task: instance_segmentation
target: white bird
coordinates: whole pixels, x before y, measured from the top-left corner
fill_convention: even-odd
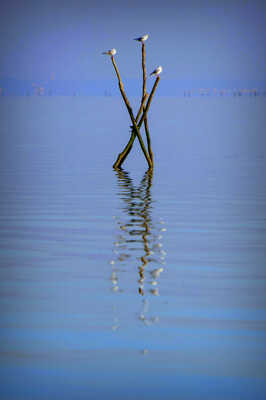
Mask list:
[[[115,48],[112,49],[107,51],[108,52],[104,52],[101,54],[111,55],[109,56],[114,56],[116,53],[117,52]]]
[[[161,73],[163,69],[162,66],[158,66],[150,75],[151,76],[152,75],[156,75],[157,76]]]
[[[142,43],[148,39],[149,36],[150,35],[146,34],[142,36],[134,39],[134,40],[142,42]]]

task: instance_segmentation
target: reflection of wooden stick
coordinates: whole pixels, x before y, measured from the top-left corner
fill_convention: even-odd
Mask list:
[[[140,282],[139,290],[139,294],[144,295],[144,290],[145,268],[149,264],[149,259],[147,259],[151,252],[149,245],[149,242],[146,236],[150,235],[151,225],[150,211],[151,199],[151,195],[150,191],[152,183],[153,169],[149,169],[145,174],[139,186],[138,190],[140,198],[144,200],[143,204],[144,206],[141,211],[141,216],[143,219],[143,226],[145,230],[142,235],[143,242],[145,255],[141,257],[142,264],[139,268],[139,277],[140,275],[139,284]],[[144,193],[142,197],[142,192]]]
[[[115,168],[120,168],[122,164],[131,150],[132,147],[136,136],[135,130],[133,130],[130,138],[127,144],[124,149],[119,155],[116,161],[113,166]],[[147,114],[154,94],[159,82],[160,78],[159,76],[158,76],[155,82],[150,95],[147,102],[145,109],[143,112],[142,116],[138,124],[138,125],[139,130]],[[149,167],[152,168],[152,165]]]
[[[147,152],[141,136],[139,130],[139,128],[136,123],[131,106],[126,96],[124,89],[119,72],[113,56],[111,56],[111,59],[117,76],[119,84],[119,88],[124,101],[130,116],[133,126],[135,133],[137,136],[141,146],[143,152],[150,168],[152,168],[152,163],[150,158]]]
[[[148,238],[151,233],[152,226],[151,209],[152,198],[151,195],[151,190],[153,174],[153,169],[148,169],[144,175],[138,187],[135,187],[133,182],[129,175],[130,174],[121,168],[116,170],[118,181],[118,185],[123,189],[119,193],[122,199],[125,203],[124,209],[128,214],[130,218],[130,222],[133,226],[132,231],[128,231],[129,235],[134,234],[142,237],[144,250],[144,254],[140,258],[142,264],[138,267],[139,279],[138,278],[139,286],[138,290],[139,294],[144,295],[144,288],[145,270],[150,261],[149,257],[151,253],[150,244]],[[145,227],[143,231],[138,229],[136,232],[134,229],[134,225]],[[138,222],[136,223],[136,217],[138,215]],[[141,201],[136,201],[137,199]]]
[[[145,44],[143,41],[142,46],[142,59],[143,79],[143,86],[142,99],[143,99],[146,93],[146,59],[145,48]],[[149,155],[152,163],[153,165],[153,154],[151,146],[151,140],[149,131],[148,122],[147,116],[145,116],[144,121],[146,136],[148,148]],[[145,108],[144,106],[144,110],[145,112]]]

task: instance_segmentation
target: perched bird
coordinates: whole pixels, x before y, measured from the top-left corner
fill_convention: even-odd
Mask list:
[[[142,36],[134,39],[135,40],[143,43],[143,42],[147,40],[149,36],[150,35],[146,34]]]
[[[106,51],[108,52],[103,52],[102,54],[113,56],[115,55],[117,51],[116,50],[114,47],[113,49]]]
[[[161,73],[163,69],[162,66],[158,66],[150,75],[151,76],[152,75],[156,75],[157,76]]]

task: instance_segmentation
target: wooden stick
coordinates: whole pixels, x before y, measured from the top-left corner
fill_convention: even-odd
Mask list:
[[[152,150],[151,145],[151,141],[150,134],[149,130],[148,121],[147,117],[144,118],[144,123],[146,135],[148,149],[149,155],[151,159],[153,165],[153,163],[154,159]]]
[[[160,80],[160,76],[158,76],[155,82],[150,95],[147,102],[145,109],[143,112],[142,116],[138,124],[139,129],[140,128],[143,122],[143,121],[147,114],[150,106],[150,104],[156,89]]]
[[[137,124],[138,122],[140,117],[145,106],[145,103],[148,97],[149,97],[149,93],[146,92],[146,93],[142,100],[138,113],[135,120],[136,122]]]
[[[113,168],[120,168],[122,164],[131,150],[132,147],[135,139],[136,138],[136,134],[134,130],[132,130],[132,133],[130,138],[127,144],[123,150],[119,155],[115,163],[114,162]],[[140,129],[145,117],[146,116],[150,106],[153,97],[156,89],[159,83],[160,77],[158,76],[155,82],[150,95],[148,99],[147,104],[140,120],[138,124],[138,128]],[[152,167],[153,166],[149,167],[152,168]]]
[[[150,158],[147,152],[141,136],[139,130],[139,128],[136,123],[131,106],[126,96],[124,89],[119,72],[115,61],[113,56],[111,56],[112,63],[114,67],[118,79],[119,87],[120,91],[128,111],[132,122],[135,133],[137,136],[143,152],[147,161],[149,168],[152,168],[152,163]]]
[[[146,65],[145,48],[145,44],[143,41],[142,46],[142,62],[143,78],[143,82],[142,95],[142,99],[143,99],[146,93]]]
[[[124,161],[128,154],[130,150],[129,151],[129,147],[131,144],[131,148],[134,141],[136,135],[134,130],[132,130],[131,136],[129,141],[124,150],[118,155],[117,159],[112,167],[116,169],[120,167]],[[141,104],[137,115],[135,120],[136,122],[137,123],[143,110],[144,105],[146,100],[148,97],[148,93],[146,93],[143,99]]]
[[[146,93],[146,76],[147,78],[146,69],[146,57],[145,48],[145,44],[143,41],[142,46],[142,60],[143,80],[143,84],[142,99],[143,99]],[[153,166],[153,154],[151,146],[151,139],[148,125],[148,121],[147,116],[145,116],[144,121],[145,130],[146,134],[147,143],[149,155]],[[145,112],[145,108],[144,106],[144,110]]]

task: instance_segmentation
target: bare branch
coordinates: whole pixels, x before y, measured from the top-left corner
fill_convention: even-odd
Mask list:
[[[132,133],[130,138],[127,144],[124,149],[119,155],[116,161],[113,166],[115,168],[120,168],[122,164],[131,150],[132,147],[136,136],[135,130],[132,130]],[[160,79],[159,75],[155,82],[150,95],[148,99],[147,104],[140,120],[138,124],[138,128],[140,129],[142,124],[149,109],[151,102]]]
[[[132,109],[128,100],[125,93],[124,89],[119,72],[115,61],[113,56],[111,56],[112,63],[114,67],[118,79],[119,87],[120,91],[128,111],[132,122],[135,133],[137,136],[141,146],[143,152],[150,168],[152,168],[152,163],[146,149],[139,131],[139,128],[135,120]]]

